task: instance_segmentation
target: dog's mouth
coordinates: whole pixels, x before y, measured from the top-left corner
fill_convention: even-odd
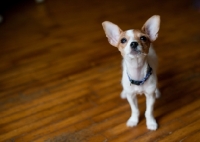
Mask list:
[[[129,53],[129,57],[133,58],[138,57],[144,55],[142,56],[146,55],[147,55],[147,54],[140,50],[133,50]]]
[[[136,50],[132,50],[130,54],[135,55],[136,55],[147,54],[145,53],[141,50],[140,50],[134,49]]]
[[[135,52],[133,53],[139,55],[143,52],[140,50],[139,50],[136,49],[131,52]]]

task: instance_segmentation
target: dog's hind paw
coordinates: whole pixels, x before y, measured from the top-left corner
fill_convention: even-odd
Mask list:
[[[161,94],[159,90],[160,89],[156,89],[155,93],[155,97],[158,98],[160,98]]]
[[[126,99],[127,98],[126,94],[127,93],[123,90],[120,95],[122,99]]]

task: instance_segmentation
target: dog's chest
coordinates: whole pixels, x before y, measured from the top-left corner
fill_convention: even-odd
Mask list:
[[[123,84],[123,88],[125,89],[127,93],[132,94],[140,94],[141,95],[146,93],[144,92],[146,92],[144,87],[142,84],[141,86],[130,84],[130,82],[127,82]]]
[[[136,94],[140,94],[140,95],[144,94],[144,90],[142,86],[132,85],[131,84],[130,88],[132,91],[133,92]]]

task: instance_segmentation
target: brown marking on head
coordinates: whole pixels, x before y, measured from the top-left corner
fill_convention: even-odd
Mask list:
[[[140,30],[134,30],[134,38],[142,48],[142,51],[147,54],[148,54],[148,53],[150,46],[151,42],[148,35],[144,32]]]
[[[124,49],[127,45],[129,40],[130,40],[130,36],[127,35],[126,32],[127,31],[123,32],[122,32],[120,36],[120,39],[117,46],[118,50],[120,51],[122,56],[124,57]],[[124,43],[122,43],[121,40],[123,39],[128,40]]]

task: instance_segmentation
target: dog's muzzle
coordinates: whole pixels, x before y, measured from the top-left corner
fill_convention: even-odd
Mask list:
[[[139,47],[137,42],[131,42],[130,46],[133,51],[137,54],[141,54],[141,51],[137,48]]]

